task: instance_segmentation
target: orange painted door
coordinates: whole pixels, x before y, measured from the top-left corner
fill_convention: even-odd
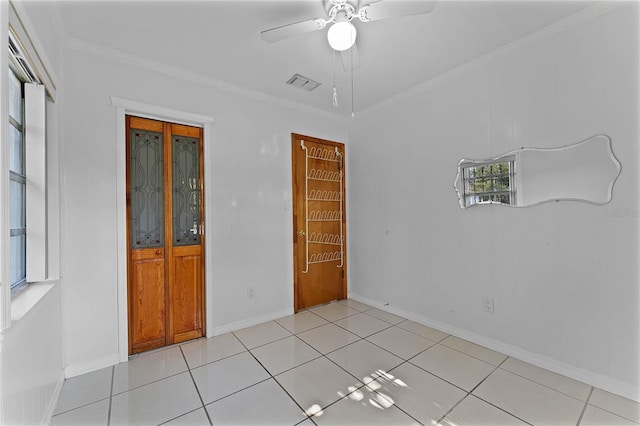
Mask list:
[[[131,116],[127,116],[127,204],[129,351],[132,354],[204,336],[204,238],[202,226],[204,214],[203,197],[202,129]]]
[[[296,134],[292,134],[293,216],[294,260],[294,303],[295,311],[312,306],[346,298],[346,236],[344,144]]]

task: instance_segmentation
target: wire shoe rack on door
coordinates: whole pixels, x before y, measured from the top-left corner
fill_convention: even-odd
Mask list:
[[[342,167],[343,157],[336,146],[333,150],[315,147],[308,148],[302,139],[300,145],[305,154],[305,267],[302,273],[308,273],[310,264],[334,262],[338,261],[337,269],[343,267],[344,251],[344,241],[342,221],[343,215],[343,174]],[[309,233],[310,224],[318,222],[337,222],[339,226],[339,234],[316,232]],[[325,163],[338,163],[338,171],[328,170],[319,166],[309,169],[309,159],[319,160]],[[327,182],[340,184],[338,190],[310,189],[310,182],[313,186],[313,182]],[[309,210],[309,201],[328,203],[338,203],[337,210],[335,204],[331,207],[325,207],[325,210]],[[323,251],[309,255],[309,244],[322,246],[327,246],[327,250],[321,249]],[[338,252],[334,249],[339,246]]]

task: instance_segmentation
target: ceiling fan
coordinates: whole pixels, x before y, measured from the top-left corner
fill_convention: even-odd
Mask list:
[[[346,72],[358,67],[358,60],[357,47],[355,43],[357,32],[355,26],[350,22],[356,17],[364,23],[368,22],[413,15],[430,13],[435,7],[437,0],[373,0],[361,7],[355,6],[346,0],[324,0],[328,16],[324,18],[314,18],[262,31],[261,38],[265,41],[271,43],[310,32],[324,29],[328,24],[332,24],[327,33],[328,42],[333,49],[342,53],[343,65]],[[350,50],[350,55],[345,54]]]

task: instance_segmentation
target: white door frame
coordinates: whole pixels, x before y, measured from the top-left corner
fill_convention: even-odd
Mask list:
[[[128,361],[128,318],[127,277],[127,255],[126,180],[126,128],[125,115],[131,115],[163,121],[200,127],[204,129],[204,164],[205,174],[204,178],[205,188],[204,198],[205,206],[205,258],[204,262],[205,272],[205,321],[207,337],[211,337],[213,332],[213,319],[211,294],[213,294],[211,250],[213,246],[212,237],[212,215],[206,213],[211,210],[211,187],[213,118],[187,112],[115,97],[111,97],[111,105],[115,107],[116,123],[117,164],[116,168],[117,198],[116,202],[117,222],[117,290],[118,312],[118,332],[119,362]]]

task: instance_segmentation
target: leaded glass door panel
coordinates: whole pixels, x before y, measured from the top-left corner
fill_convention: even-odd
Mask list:
[[[204,286],[202,220],[204,213],[202,198],[203,189],[202,132],[201,128],[127,116],[127,222],[128,230],[129,352],[132,354],[204,336]]]

